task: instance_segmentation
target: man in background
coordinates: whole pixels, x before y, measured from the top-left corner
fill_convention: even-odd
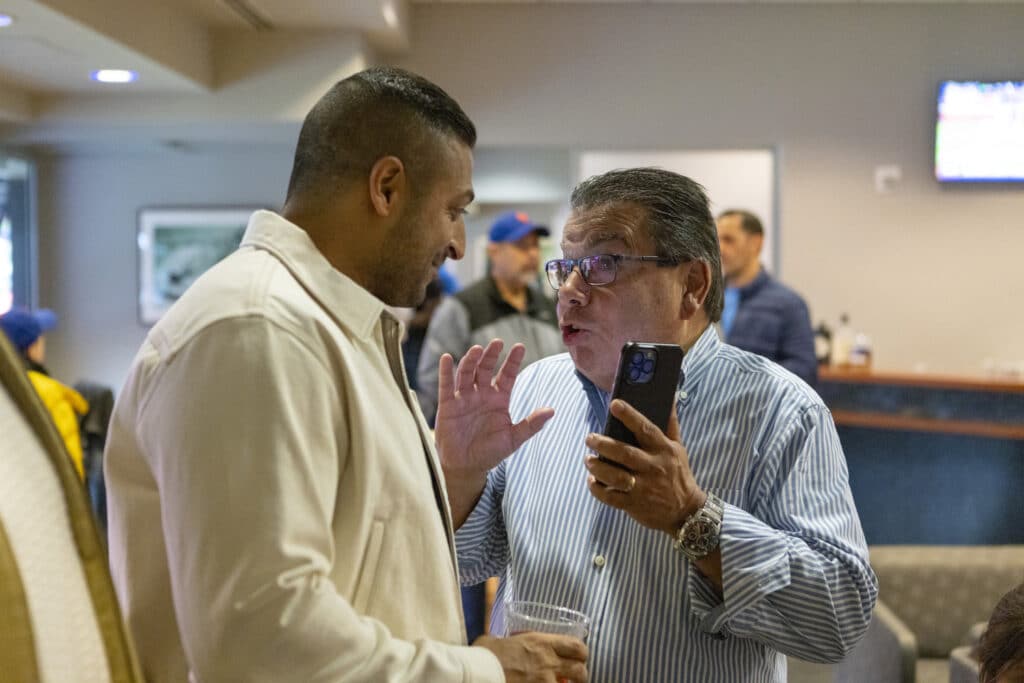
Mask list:
[[[437,410],[438,394],[438,362],[443,353],[451,354],[456,362],[474,345],[486,346],[491,339],[500,338],[508,344],[523,343],[526,348],[524,366],[544,357],[565,351],[557,326],[554,301],[537,290],[540,261],[540,238],[550,235],[548,228],[534,223],[524,212],[507,212],[498,217],[489,230],[487,252],[489,263],[488,275],[441,302],[431,320],[419,360],[417,389],[421,406],[431,425]]]
[[[201,276],[149,332],[117,400],[106,449],[111,568],[115,586],[149,683],[260,681],[310,683],[585,680],[586,646],[577,639],[533,633],[507,638],[484,637],[468,648],[461,614],[451,517],[435,447],[402,371],[399,322],[385,307],[415,307],[446,258],[462,258],[465,246],[463,211],[473,199],[472,168],[476,129],[454,99],[428,80],[397,68],[373,67],[338,82],[314,105],[302,124],[283,211],[253,213],[240,248]],[[507,421],[508,391],[495,389],[471,404],[454,426],[456,450],[501,441],[493,450],[505,454],[540,429]],[[510,389],[520,352],[513,350],[500,376]]]
[[[763,269],[760,259],[764,238],[763,226],[757,216],[745,210],[727,210],[718,217],[717,225],[726,290],[721,325],[727,343],[763,356],[786,368],[814,387],[817,380],[817,363],[814,346],[814,337],[807,305],[799,294],[773,278]]]

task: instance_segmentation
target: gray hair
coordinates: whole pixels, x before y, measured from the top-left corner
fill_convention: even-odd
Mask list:
[[[716,226],[704,188],[690,178],[662,169],[650,167],[616,170],[586,179],[574,188],[570,200],[571,210],[578,212],[606,206],[632,205],[644,210],[646,228],[655,245],[657,255],[679,261],[692,260],[707,263],[710,269],[711,282],[703,307],[711,322],[717,322],[722,314],[724,289],[719,245]]]

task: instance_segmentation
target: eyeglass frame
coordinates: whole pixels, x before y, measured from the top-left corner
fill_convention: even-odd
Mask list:
[[[589,286],[606,286],[614,283],[617,277],[619,261],[653,262],[661,266],[675,266],[685,261],[668,257],[652,255],[604,254],[595,254],[574,259],[564,258],[545,261],[544,270],[548,284],[557,292],[568,280],[572,273],[579,270],[582,280]],[[583,261],[602,258],[609,257],[613,259],[614,269],[612,273],[612,279],[607,282],[593,283],[588,280],[580,266]],[[555,286],[552,281],[552,273],[550,266],[557,263],[571,263],[572,267],[561,284]]]

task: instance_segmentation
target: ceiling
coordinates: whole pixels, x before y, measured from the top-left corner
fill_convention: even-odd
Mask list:
[[[97,135],[105,128],[120,137],[132,135],[125,125],[206,126],[209,138],[237,135],[247,127],[286,123],[294,127],[317,97],[334,81],[391,54],[400,54],[409,47],[410,0],[48,0],[0,0],[0,13],[14,17],[12,25],[0,29],[0,144],[44,144],[73,130],[79,135]],[[122,68],[137,71],[138,81],[127,86],[94,83],[89,75],[98,68]],[[690,2],[694,0],[633,0],[629,4],[660,2]],[[598,0],[544,0],[548,2],[602,2]],[[748,2],[752,0],[696,0],[700,2]],[[518,0],[523,9],[539,0]],[[424,5],[447,0],[411,0]],[[975,0],[923,0],[939,2],[970,2]],[[848,0],[803,0],[807,2],[844,2]]]

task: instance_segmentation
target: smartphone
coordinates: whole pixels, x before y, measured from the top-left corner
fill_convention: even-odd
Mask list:
[[[677,389],[681,380],[681,366],[684,353],[680,346],[673,344],[626,342],[621,351],[611,398],[623,400],[644,415],[662,430],[666,431],[675,402]],[[635,446],[639,445],[633,433],[619,420],[608,412],[603,434]]]

